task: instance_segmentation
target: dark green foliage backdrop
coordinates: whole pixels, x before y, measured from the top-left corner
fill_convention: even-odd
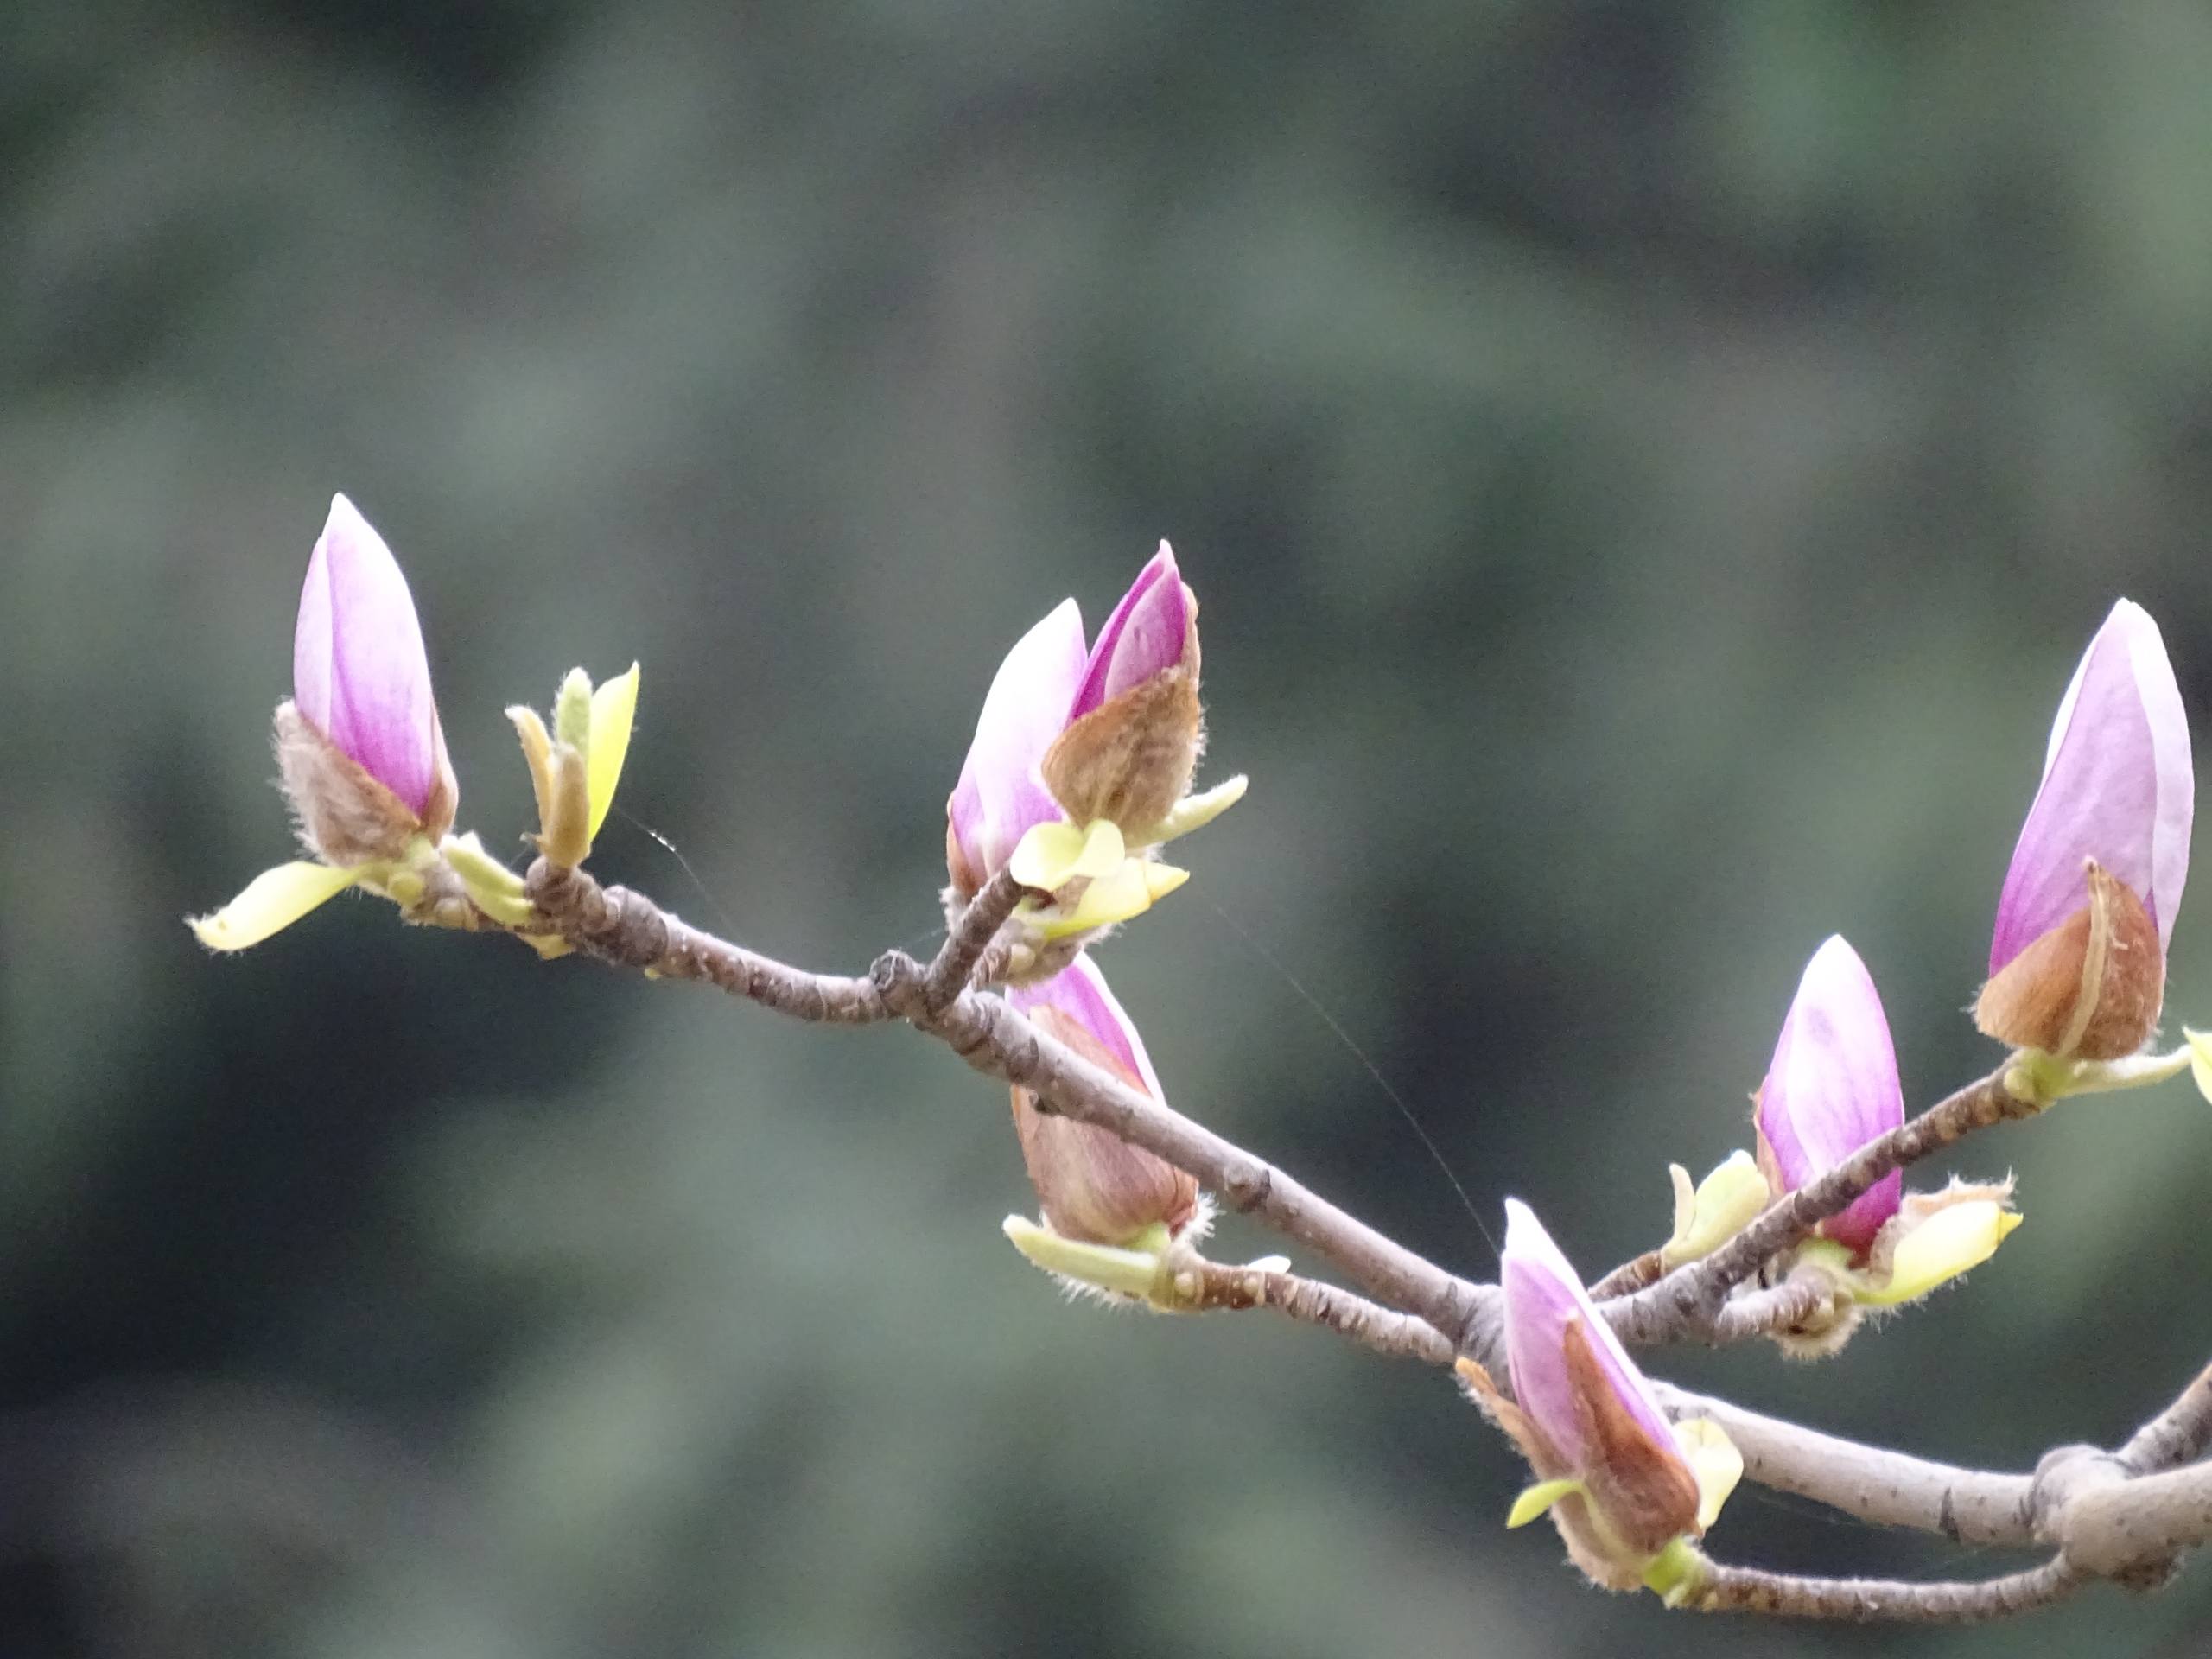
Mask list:
[[[1216,1656],[2200,1652],[2212,1620],[2202,1568],[2153,1602],[2103,1595],[2011,1630],[1894,1637],[1688,1621],[1580,1588],[1548,1538],[1500,1530],[1520,1471],[1439,1379],[1255,1319],[1173,1323],[1066,1309],[996,1233],[1026,1197],[1001,1098],[944,1054],[889,1032],[841,1036],[340,905],[238,961],[208,961],[178,924],[285,853],[264,723],[285,689],[296,582],[331,490],[353,493],[408,563],[429,636],[467,824],[512,847],[529,796],[499,707],[643,658],[645,710],[623,803],[691,862],[618,820],[602,867],[772,951],[847,969],[934,926],[943,802],[998,654],[1065,592],[1097,620],[1163,533],[1204,598],[1216,775],[1251,772],[1251,800],[1186,847],[1197,880],[1104,957],[1178,1101],[1453,1265],[1484,1270],[1486,1243],[1396,1112],[1290,982],[1329,1008],[1411,1103],[1488,1223],[1518,1192],[1593,1271],[1657,1236],[1670,1158],[1704,1169],[1732,1148],[1802,961],[1840,928],[1877,973],[1916,1100],[1989,1063],[1967,1022],[1995,893],[2066,673],[2116,594],[2160,618],[2202,733],[2211,734],[2212,16],[2199,4],[409,4],[18,0],[0,35],[0,1646],[11,1654]],[[1919,1451],[2014,1467],[2056,1440],[2119,1435],[2212,1353],[2200,1225],[2212,1116],[2181,1085],[1990,1135],[1960,1166],[2018,1171],[2029,1224],[1973,1283],[1815,1370],[1753,1352],[1669,1357],[1669,1374]],[[1825,1570],[1983,1573],[2003,1566],[1745,1492],[1713,1540],[1738,1558]],[[2212,1020],[2212,897],[2182,915],[2171,1007]]]

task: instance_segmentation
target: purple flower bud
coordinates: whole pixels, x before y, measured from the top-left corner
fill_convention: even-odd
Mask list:
[[[1065,818],[1078,826],[1109,821],[1137,848],[1195,826],[1170,819],[1186,796],[1201,745],[1196,601],[1181,580],[1172,550],[1164,542],[1110,615],[1095,646],[1086,652],[1079,610],[1070,599],[1026,635],[1003,663],[991,686],[960,779],[948,803],[947,863],[953,899],[966,900],[1006,863],[1029,829]]]
[[[1463,1359],[1457,1369],[1482,1408],[1518,1444],[1541,1484],[1524,1494],[1516,1516],[1548,1508],[1576,1564],[1599,1583],[1623,1589],[1639,1584],[1656,1559],[1678,1539],[1700,1535],[1734,1477],[1716,1479],[1709,1497],[1676,1432],[1565,1258],[1524,1204],[1509,1199],[1507,1234],[1501,1260],[1504,1335],[1513,1400],[1504,1400],[1479,1364]]]
[[[294,700],[298,712],[324,738],[398,798],[418,820],[452,822],[450,798],[442,815],[433,810],[442,781],[448,798],[452,789],[419,622],[404,577],[385,542],[344,495],[339,494],[314,551],[299,606],[296,631]]]
[[[2020,834],[1999,899],[1989,963],[1993,976],[2089,901],[2084,862],[2092,859],[2134,893],[2156,925],[2162,950],[2169,943],[2187,874],[2195,781],[2186,716],[2158,625],[2140,607],[2124,598],[2117,603],[2083,657],[2061,704],[2049,741],[2042,783]]]
[[[1173,1235],[1191,1221],[1198,1204],[1197,1181],[1158,1157],[1096,1126],[1037,1110],[1030,1092],[1017,1086],[1013,1091],[1013,1109],[1024,1159],[1048,1224],[1065,1237],[1112,1246],[1124,1246],[1156,1224]],[[1043,1029],[1122,1080],[1160,1099],[1161,1088],[1136,1029],[1089,957],[1079,958],[1043,983],[1010,989],[1008,1000]]]
[[[2138,1050],[2154,1031],[2163,1001],[2165,954],[2186,877],[2195,784],[2186,718],[2157,625],[2139,607],[2122,599],[2092,641],[2062,702],[2050,741],[2042,783],[2021,832],[1999,899],[1990,958],[1992,976],[1975,1007],[1976,1023],[1986,1033],[2021,1047],[2092,1060],[2116,1059]]]
[[[1080,610],[1072,598],[1065,601],[1027,633],[1006,657],[989,688],[962,772],[948,803],[947,860],[953,887],[962,898],[970,897],[1005,864],[1020,839],[1035,824],[1059,820],[1061,810],[1038,773],[1040,760],[1066,725],[1068,708],[1084,673],[1085,649]]]
[[[1892,1040],[1878,992],[1860,957],[1840,935],[1827,940],[1807,965],[1786,1018],[1759,1096],[1756,1116],[1761,1166],[1778,1196],[1806,1185],[1904,1121],[1904,1103]],[[1819,1230],[1862,1257],[1901,1202],[1902,1174],[1894,1170]]]
[[[1091,652],[1070,713],[1071,721],[1082,717],[1127,690],[1180,664],[1185,655],[1194,604],[1180,576],[1171,546],[1163,540],[1156,555],[1144,568],[1104,625]]]
[[[1606,1320],[1599,1314],[1573,1268],[1528,1206],[1517,1199],[1507,1199],[1508,1226],[1500,1262],[1509,1370],[1515,1399],[1565,1463],[1567,1472],[1586,1476],[1600,1451],[1586,1436],[1584,1389],[1567,1358],[1566,1332],[1578,1320],[1596,1365],[1619,1406],[1659,1446],[1671,1451],[1676,1443],[1667,1418]]]

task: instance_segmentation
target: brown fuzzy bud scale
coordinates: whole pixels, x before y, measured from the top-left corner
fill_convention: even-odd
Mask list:
[[[1597,1586],[1621,1592],[1638,1589],[1649,1560],[1677,1537],[1700,1535],[1696,1478],[1676,1447],[1658,1446],[1618,1398],[1577,1319],[1564,1332],[1564,1352],[1592,1466],[1577,1469],[1522,1407],[1504,1396],[1479,1363],[1462,1357],[1456,1370],[1478,1407],[1518,1446],[1539,1481],[1567,1478],[1581,1479],[1586,1493],[1567,1493],[1550,1506],[1549,1515],[1575,1566]]]
[[[305,849],[323,862],[341,868],[398,860],[416,836],[436,837],[450,828],[458,795],[449,769],[442,764],[432,790],[428,819],[419,819],[405,803],[330,741],[288,700],[278,706],[275,716],[275,746],[283,787]]]
[[[1697,1535],[1700,1495],[1695,1478],[1676,1445],[1656,1445],[1649,1431],[1623,1402],[1613,1382],[1599,1363],[1579,1319],[1569,1322],[1563,1332],[1563,1353],[1592,1462],[1584,1477],[1592,1501],[1609,1527],[1630,1548],[1649,1558],[1678,1536]]]
[[[1196,602],[1189,603],[1184,652],[1177,664],[1128,689],[1074,721],[1055,740],[1039,766],[1044,783],[1072,821],[1079,825],[1106,818],[1131,836],[1158,825],[1189,790],[1203,745]]]
[[[2156,1029],[2163,1002],[2164,957],[2158,930],[2139,895],[2091,860],[2087,868],[2089,902],[2031,943],[1985,985],[1974,1009],[1975,1024],[1986,1034],[2017,1047],[2038,1050],[2058,1057],[2109,1061],[2135,1053]]]

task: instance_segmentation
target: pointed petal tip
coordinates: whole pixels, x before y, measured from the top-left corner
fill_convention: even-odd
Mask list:
[[[1507,1221],[1505,1248],[1512,1250],[1517,1243],[1526,1244],[1535,1238],[1541,1238],[1548,1243],[1548,1237],[1529,1207],[1517,1198],[1509,1197],[1503,1201]]]

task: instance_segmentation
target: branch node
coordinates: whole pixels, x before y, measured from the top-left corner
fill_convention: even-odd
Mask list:
[[[1248,1213],[1264,1206],[1270,1195],[1274,1173],[1271,1167],[1264,1164],[1238,1171],[1223,1186],[1221,1197],[1230,1208],[1240,1213]]]
[[[911,1017],[918,1001],[922,987],[923,970],[918,962],[905,952],[895,949],[881,953],[870,966],[869,977],[887,1008],[902,1017]]]

